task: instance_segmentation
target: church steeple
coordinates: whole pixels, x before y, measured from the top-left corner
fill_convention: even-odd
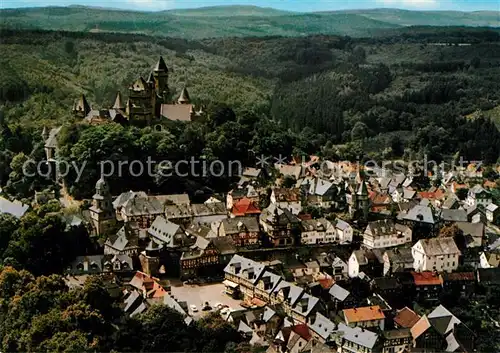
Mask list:
[[[118,90],[116,97],[115,102],[113,106],[113,109],[118,110],[123,110],[125,109],[125,105],[123,103],[121,94]]]
[[[103,234],[106,230],[106,226],[109,222],[114,220],[115,218],[111,194],[110,194],[108,185],[102,176],[97,182],[95,188],[95,193],[93,196],[93,201],[92,205],[89,210],[91,215],[92,221],[97,235]]]
[[[186,87],[185,86],[182,90],[177,102],[179,103],[177,104],[188,104],[190,103],[190,99],[189,94]]]

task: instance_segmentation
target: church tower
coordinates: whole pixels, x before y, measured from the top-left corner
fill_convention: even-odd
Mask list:
[[[93,201],[92,205],[89,210],[90,211],[92,222],[97,236],[98,235],[105,234],[107,230],[112,225],[116,222],[116,219],[111,196],[108,186],[103,177],[101,177],[97,182],[95,188],[95,193],[93,196]]]
[[[368,219],[369,210],[370,206],[369,196],[367,186],[365,180],[362,180],[361,184],[359,186],[357,193],[357,208],[360,213],[365,221]]]
[[[168,76],[169,74],[168,69],[162,56],[161,55],[158,61],[154,68],[153,73],[154,83],[155,87],[155,91],[159,101],[166,104],[169,97]]]

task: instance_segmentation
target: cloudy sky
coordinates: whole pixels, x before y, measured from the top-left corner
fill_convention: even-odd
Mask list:
[[[138,10],[151,11],[181,8],[191,8],[220,5],[253,5],[295,11],[322,11],[346,9],[375,8],[384,7],[425,10],[455,10],[466,11],[487,10],[500,11],[500,0],[0,0],[0,8],[47,6],[53,5],[64,6],[76,4]]]

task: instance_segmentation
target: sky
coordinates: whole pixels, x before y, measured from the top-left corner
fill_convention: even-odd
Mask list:
[[[252,5],[264,7],[271,7],[284,10],[303,12],[314,11],[324,11],[354,9],[379,8],[383,7],[416,10],[448,10],[471,11],[485,10],[500,11],[500,0],[0,0],[0,8],[55,6],[82,5],[118,8],[135,10],[152,11],[185,8],[192,8],[221,5]]]

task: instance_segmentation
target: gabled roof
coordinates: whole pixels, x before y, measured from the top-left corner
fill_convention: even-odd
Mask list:
[[[349,291],[343,288],[337,284],[335,284],[330,288],[329,293],[330,295],[337,300],[342,301],[343,301],[350,295]]]
[[[175,235],[180,231],[180,226],[167,220],[162,216],[157,216],[147,231],[150,235],[164,243],[168,247],[175,247]]]
[[[295,304],[292,308],[292,310],[296,313],[305,317],[307,317],[319,302],[319,299],[305,292],[302,296]]]
[[[398,325],[403,328],[411,328],[420,320],[420,316],[414,312],[414,311],[407,307],[405,307],[397,312],[396,316],[394,318],[394,322]]]
[[[410,209],[407,213],[402,215],[402,218],[406,220],[415,221],[419,222],[432,224],[436,223],[436,220],[434,214],[432,210],[429,206],[417,205],[416,206]]]
[[[427,317],[430,323],[441,335],[445,335],[454,329],[455,324],[461,324],[461,321],[456,317],[447,309],[442,305],[437,306]]]
[[[160,56],[158,61],[155,66],[154,69],[155,72],[162,71],[168,72],[168,69],[162,56]]]
[[[16,201],[12,202],[2,197],[0,197],[0,214],[9,214],[19,219],[20,218],[25,214],[29,207],[29,205],[25,205],[20,202],[16,200]]]
[[[323,339],[327,340],[330,335],[335,331],[336,325],[325,316],[318,312],[314,315],[312,315],[308,321],[308,325],[310,329],[317,333]]]
[[[273,294],[277,295],[280,291],[282,291],[284,295],[285,300],[291,305],[294,305],[300,297],[303,292],[302,288],[286,281],[282,280],[278,284],[273,291]]]
[[[135,91],[141,91],[145,90],[148,86],[147,82],[146,82],[142,76],[141,76],[134,82],[130,88],[134,90]]]
[[[425,255],[430,256],[450,255],[455,254],[461,254],[461,253],[456,244],[453,238],[431,238],[429,239],[422,239],[417,242],[413,247],[415,249],[419,243],[422,248]]]
[[[431,327],[431,325],[427,317],[424,314],[424,316],[419,319],[419,320],[410,330],[413,338],[416,339],[419,337]]]
[[[443,209],[441,213],[441,217],[444,221],[459,222],[467,222],[467,213],[465,210],[461,209]]]
[[[370,306],[368,307],[362,307],[358,308],[344,309],[343,312],[345,319],[350,323],[362,322],[376,320],[380,320],[385,319],[385,315],[379,306]]]
[[[231,213],[237,216],[251,215],[252,214],[256,215],[261,213],[261,211],[257,205],[256,204],[256,203],[246,197],[244,197],[240,199],[233,203],[233,207],[231,211]]]
[[[374,347],[378,339],[378,335],[371,331],[358,327],[352,328],[348,326],[341,322],[338,326],[338,333],[342,334],[342,338],[347,341],[357,344],[357,345],[371,349]]]
[[[234,275],[238,277],[249,281],[255,284],[261,276],[265,269],[264,265],[260,263],[244,257],[239,255],[234,255],[230,261],[224,269],[224,272]]]
[[[161,116],[170,120],[177,121],[187,121],[185,122],[191,121],[192,114],[194,110],[194,106],[191,104],[162,104],[160,110]]]
[[[415,285],[418,286],[435,286],[442,285],[443,283],[443,279],[437,274],[433,272],[429,271],[424,271],[426,272],[411,272],[412,276],[413,276]]]
[[[491,203],[486,207],[486,209],[487,211],[494,212],[498,210],[499,206],[495,205],[497,204]]]
[[[336,222],[335,226],[336,228],[341,230],[345,230],[351,227],[350,224],[339,218],[337,218],[335,224]]]

